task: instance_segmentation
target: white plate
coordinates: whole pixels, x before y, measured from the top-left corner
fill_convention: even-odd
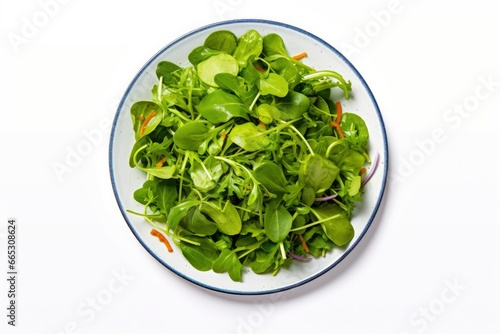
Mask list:
[[[109,165],[112,185],[117,202],[125,220],[136,237],[146,250],[162,264],[176,274],[193,283],[212,290],[234,294],[262,294],[278,292],[302,285],[318,277],[331,269],[346,257],[366,233],[375,217],[383,196],[387,176],[388,152],[386,135],[383,120],[375,99],[363,78],[349,61],[333,47],[318,37],[299,28],[284,23],[262,20],[245,19],[220,22],[200,28],[183,36],[169,44],[150,59],[131,82],[122,99],[116,114],[111,132],[109,158]],[[249,269],[244,269],[243,282],[233,282],[227,274],[217,274],[211,271],[201,272],[193,268],[183,256],[180,250],[175,249],[173,253],[168,253],[164,245],[156,238],[150,235],[151,226],[141,218],[127,213],[128,209],[140,212],[143,207],[133,199],[133,192],[142,186],[146,176],[140,170],[130,168],[128,164],[129,154],[134,142],[134,135],[131,123],[130,108],[133,103],[139,100],[150,99],[152,86],[157,81],[155,73],[156,67],[160,61],[168,60],[183,66],[190,65],[186,57],[194,47],[201,45],[211,32],[222,29],[230,30],[239,36],[250,29],[255,29],[263,36],[269,33],[277,33],[282,37],[290,54],[298,54],[306,50],[308,57],[303,61],[317,69],[330,69],[338,72],[352,82],[352,97],[343,103],[343,109],[357,114],[364,118],[370,132],[370,156],[380,153],[380,165],[374,176],[365,186],[364,202],[358,204],[353,214],[352,223],[355,229],[355,237],[346,248],[336,248],[324,257],[307,262],[297,262],[288,268],[280,271],[276,276],[255,274]]]

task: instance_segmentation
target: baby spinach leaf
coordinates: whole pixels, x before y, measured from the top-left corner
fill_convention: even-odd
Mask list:
[[[161,179],[170,179],[174,177],[177,171],[177,169],[175,165],[171,166],[157,167],[142,167],[138,166],[139,168],[145,172]]]
[[[235,117],[240,117],[249,120],[248,109],[238,97],[226,92],[221,89],[219,89],[205,96],[200,102],[197,109],[203,117],[213,124],[218,124],[226,122]]]
[[[261,103],[255,110],[256,113],[260,121],[265,124],[271,124],[272,122],[281,118],[281,114],[280,110],[273,105],[272,105],[265,103]]]
[[[282,169],[276,164],[270,161],[266,161],[259,165],[254,169],[254,175],[257,181],[267,188],[270,192],[277,193],[287,193],[288,191],[286,187],[287,182]]]
[[[156,187],[155,191],[157,195],[157,199],[156,202],[160,210],[163,214],[167,215],[171,209],[175,204],[178,198],[176,183],[174,180],[170,179],[168,180],[161,180],[158,182],[156,182]]]
[[[199,211],[207,215],[216,223],[219,230],[221,232],[228,235],[236,235],[241,231],[242,225],[241,219],[238,212],[234,206],[230,201],[226,201],[224,208],[221,208],[218,203],[214,201],[210,201],[202,204]]]
[[[217,232],[218,229],[215,223],[209,220],[200,212],[198,208],[191,208],[187,216],[182,221],[183,227],[197,235],[202,236],[208,236],[212,235]]]
[[[262,274],[263,273],[268,272],[273,265],[275,261],[275,257],[278,251],[279,247],[277,244],[273,244],[271,249],[267,252],[261,248],[255,252],[255,258],[250,264],[252,271],[258,274]]]
[[[279,55],[283,55],[288,56],[288,54],[283,40],[280,35],[279,35],[275,33],[271,33],[263,37],[263,53],[267,56]]]
[[[265,231],[268,236],[270,240],[276,243],[282,242],[288,234],[291,228],[293,220],[292,216],[286,208],[282,205],[276,206],[271,203],[266,207],[266,211],[264,217],[264,225]]]
[[[177,85],[179,82],[179,78],[173,74],[177,71],[181,70],[183,69],[179,66],[169,61],[162,61],[157,65],[156,74],[158,78],[158,79],[163,78],[162,81],[164,85]]]
[[[203,203],[202,201],[188,200],[183,202],[182,202],[171,208],[171,209],[167,218],[167,227],[171,230],[176,230],[181,219],[187,215],[189,211],[189,209],[195,206],[199,205]]]
[[[229,135],[229,139],[236,144],[247,151],[251,152],[261,150],[266,148],[270,144],[270,140],[266,135],[261,127],[259,127],[252,123],[243,123],[245,124],[236,125],[233,129]]]
[[[308,111],[310,104],[310,100],[306,95],[293,91],[289,91],[287,95],[283,98],[279,99],[275,105],[281,112],[281,119],[285,121],[295,119],[301,117],[304,113]]]
[[[308,157],[300,171],[300,178],[304,184],[308,187],[312,188],[316,193],[320,193],[330,188],[332,184],[339,174],[340,170],[334,163],[329,160],[322,157],[316,154],[315,156],[311,155]]]
[[[259,88],[262,95],[272,95],[280,97],[285,97],[288,93],[288,82],[281,76],[275,73],[271,73],[265,78],[261,78],[259,82]]]
[[[184,256],[193,267],[200,271],[207,271],[212,269],[214,263],[219,256],[219,252],[213,243],[209,239],[202,237],[190,236],[189,238],[191,241],[199,243],[199,246],[190,243],[184,242],[177,243],[182,252]]]
[[[221,88],[232,92],[241,99],[243,103],[246,107],[250,107],[250,106],[257,95],[259,91],[257,86],[247,84],[243,78],[239,76],[235,76],[231,74],[227,73],[218,73],[214,78],[217,85]]]
[[[161,106],[151,101],[140,101],[133,104],[131,108],[131,112],[133,125],[136,136],[136,140],[154,131],[157,126],[161,123],[163,116],[163,111]]]
[[[219,257],[215,260],[213,264],[213,268],[212,268],[214,272],[219,273],[227,272],[233,281],[240,282],[242,281],[242,268],[243,266],[239,260],[236,252],[226,248],[220,253]]]
[[[208,47],[208,48],[224,52],[229,54],[233,53],[236,47],[237,41],[237,37],[233,32],[226,30],[220,30],[212,33],[207,37],[204,43],[204,46]]]
[[[343,209],[336,204],[331,204],[323,206],[310,209],[318,219],[323,221],[322,225],[323,225],[325,232],[329,239],[334,242],[338,246],[343,246],[349,243],[354,238],[354,228],[347,218]]]
[[[261,35],[257,31],[252,29],[248,31],[244,34],[238,39],[238,43],[233,55],[238,62],[239,66],[242,68],[246,67],[250,57],[255,57],[259,56],[262,52],[263,48],[263,39]]]
[[[209,130],[203,123],[195,121],[186,124],[177,129],[173,137],[174,144],[183,149],[193,151],[197,151],[200,146],[210,135]]]
[[[196,48],[191,51],[188,56],[188,61],[189,59],[190,63],[196,66],[203,61],[215,55],[217,55],[221,53],[221,51],[215,50],[210,48],[203,45]]]
[[[368,142],[369,136],[368,129],[364,120],[359,116],[355,114],[346,112],[344,113],[342,118],[341,127],[347,139],[357,146],[361,150],[365,150]]]
[[[213,78],[220,73],[229,73],[236,76],[239,71],[239,67],[238,63],[235,58],[228,54],[224,53],[219,53],[221,54],[214,55],[203,61],[198,64],[197,67],[198,73],[201,80],[208,85],[213,87],[217,87],[217,85]]]

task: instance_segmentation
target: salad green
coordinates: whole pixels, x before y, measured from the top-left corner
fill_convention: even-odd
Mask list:
[[[131,149],[129,165],[145,172],[145,183],[132,194],[135,200],[145,206],[143,212],[128,211],[141,216],[157,230],[169,237],[193,267],[199,270],[227,273],[233,281],[242,281],[243,267],[249,267],[254,273],[276,273],[294,261],[306,261],[322,256],[335,247],[344,247],[353,239],[355,232],[350,220],[356,202],[362,201],[363,187],[371,173],[366,173],[366,165],[371,162],[367,151],[369,132],[364,120],[359,115],[342,111],[342,103],[331,98],[350,99],[351,83],[332,70],[316,70],[289,54],[281,37],[274,33],[263,36],[254,29],[239,36],[225,29],[210,34],[202,45],[193,49],[187,57],[191,65],[182,67],[169,61],[160,61],[156,70],[158,81],[152,89],[151,100],[135,102],[130,109],[136,144]],[[377,167],[372,163],[371,172]]]

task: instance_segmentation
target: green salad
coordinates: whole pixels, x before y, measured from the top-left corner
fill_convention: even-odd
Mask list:
[[[369,132],[363,119],[356,114],[342,111],[342,100],[350,98],[351,83],[333,70],[315,70],[304,62],[308,54],[289,55],[282,38],[274,33],[263,36],[255,29],[238,36],[225,29],[209,34],[203,44],[195,48],[187,55],[190,65],[183,67],[169,61],[161,61],[156,68],[158,82],[153,86],[151,100],[135,102],[130,109],[136,142],[131,149],[129,166],[144,171],[145,183],[132,194],[135,200],[145,206],[143,212],[128,211],[142,217],[152,226],[152,235],[166,244],[169,251],[180,251],[191,265],[198,270],[227,273],[233,281],[243,281],[243,268],[248,267],[257,274],[270,273],[274,275],[294,261],[308,261],[324,256],[334,247],[346,247],[356,234],[350,221],[355,203],[362,200],[364,185],[376,167],[367,153]],[[370,172],[364,167],[371,163]],[[170,247],[169,239],[177,246]]]

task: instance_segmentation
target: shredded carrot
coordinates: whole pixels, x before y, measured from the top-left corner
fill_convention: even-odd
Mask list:
[[[167,160],[166,156],[165,158],[164,156],[156,165],[156,167],[162,167],[163,165]]]
[[[266,72],[265,71],[259,64],[255,64],[254,66],[257,70],[258,71],[262,73]]]
[[[340,124],[342,117],[342,107],[340,102],[338,100],[336,103],[336,108],[337,116],[336,121],[339,125]]]
[[[360,175],[364,175],[366,173],[366,169],[367,168],[363,167],[360,169]]]
[[[339,133],[339,137],[342,138],[344,138],[344,135],[342,130],[340,126],[337,122],[333,122],[333,120],[330,124],[331,126],[336,128],[337,132]]]
[[[221,137],[226,138],[227,137],[227,133],[224,131],[221,132]]]
[[[167,248],[168,252],[173,252],[173,250],[169,242],[164,235],[157,231],[158,230],[152,229],[150,233],[154,236],[158,238]]]
[[[310,251],[303,237],[301,236],[303,235],[298,234],[300,235],[298,235],[302,245],[306,253],[309,253]]]
[[[266,130],[267,128],[266,124],[259,120],[259,125],[262,129]]]
[[[307,53],[305,52],[303,52],[297,55],[293,56],[293,59],[298,60],[300,60],[306,57],[307,57]]]
[[[141,137],[144,133],[146,127],[149,122],[156,114],[157,113],[153,110],[147,117],[141,126],[140,131],[140,132]]]

